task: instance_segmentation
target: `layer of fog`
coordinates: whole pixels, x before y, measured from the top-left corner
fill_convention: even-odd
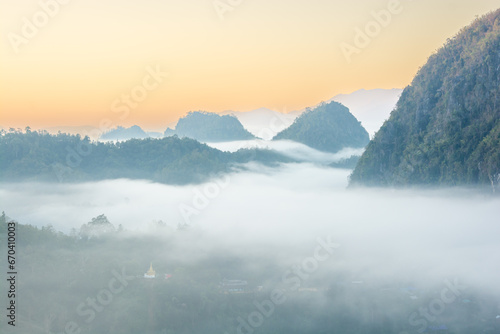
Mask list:
[[[349,158],[354,155],[359,156],[363,153],[364,149],[346,148],[336,153],[329,153],[316,150],[306,145],[297,142],[285,140],[271,141],[256,139],[254,140],[237,141],[229,142],[207,143],[206,144],[219,150],[229,152],[235,152],[241,149],[257,148],[262,149],[268,149],[277,151],[289,157],[299,161],[304,161],[324,164],[328,164],[333,162],[337,162],[343,159]]]
[[[330,237],[341,245],[333,259],[322,266],[351,273],[353,278],[366,281],[378,279],[402,280],[419,279],[423,281],[458,278],[467,284],[498,292],[500,251],[498,215],[499,217],[500,199],[464,190],[404,190],[366,189],[346,190],[349,171],[325,168],[309,164],[289,164],[279,168],[263,170],[261,166],[201,185],[177,187],[144,181],[116,180],[78,184],[1,184],[0,190],[1,209],[21,223],[42,226],[50,224],[58,230],[68,232],[104,213],[115,226],[122,224],[126,229],[142,233],[153,231],[151,222],[161,220],[174,229],[180,224],[187,223],[204,234],[194,245],[187,245],[180,256],[195,256],[185,251],[191,247],[202,253],[217,249],[243,256],[257,252],[284,262],[312,256],[318,238]]]

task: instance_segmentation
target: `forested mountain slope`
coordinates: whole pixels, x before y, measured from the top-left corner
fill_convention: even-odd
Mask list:
[[[316,149],[322,151],[335,153],[346,147],[358,148],[363,147],[369,142],[369,136],[367,132],[361,125],[359,121],[350,113],[348,108],[337,102],[333,101],[329,103],[323,103],[314,109],[307,111],[297,118],[291,126],[276,135],[272,140],[291,140],[302,143]]]
[[[88,137],[82,138],[78,135],[59,134],[55,136],[42,131],[38,132],[27,129],[26,133],[19,132],[1,133],[0,138],[0,182],[29,181],[79,182],[84,181],[122,178],[143,179],[172,184],[183,184],[203,182],[214,176],[231,171],[234,165],[253,161],[269,165],[293,160],[274,151],[253,149],[244,149],[234,153],[223,152],[188,138],[169,137],[161,139],[134,139],[123,142],[113,143],[91,142]]]
[[[421,68],[411,84],[404,90],[395,110],[368,146],[351,176],[351,184],[359,184],[376,186],[443,185],[449,186],[460,185],[491,185],[493,189],[498,188],[500,177],[500,9],[477,20],[450,40],[436,53],[429,58],[427,64]]]

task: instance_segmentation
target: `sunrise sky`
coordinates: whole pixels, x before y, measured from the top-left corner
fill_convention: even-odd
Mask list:
[[[98,125],[104,119],[111,120],[114,126],[136,124],[150,130],[164,130],[167,125],[191,110],[204,110],[218,112],[226,110],[245,111],[264,107],[287,112],[313,105],[341,93],[349,93],[359,89],[388,88],[402,88],[410,83],[418,68],[423,65],[430,54],[477,16],[499,7],[499,0],[403,0],[399,1],[375,0],[101,0],[61,0],[54,6],[56,0],[5,0],[0,3],[1,34],[0,125],[5,128],[30,126],[34,128],[68,125]],[[366,30],[373,36],[363,45],[355,42],[356,29]],[[348,60],[340,47],[348,44],[358,49]],[[381,16],[382,25],[375,22],[372,11],[391,13],[391,18]],[[169,74],[154,80],[149,74],[156,69]],[[125,96],[132,94],[130,102],[124,102]]]

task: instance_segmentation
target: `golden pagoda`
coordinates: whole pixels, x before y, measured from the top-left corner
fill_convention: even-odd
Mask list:
[[[152,266],[152,262],[151,262],[149,270],[144,274],[144,277],[147,278],[154,278],[156,277],[156,273]]]

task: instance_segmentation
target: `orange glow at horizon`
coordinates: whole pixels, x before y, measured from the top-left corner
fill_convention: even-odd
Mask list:
[[[402,88],[409,84],[418,69],[435,50],[475,18],[497,8],[499,0],[455,1],[363,0],[352,2],[336,0],[317,0],[312,3],[300,0],[244,1],[225,12],[217,11],[212,0],[166,1],[108,1],[104,3],[96,0],[76,1],[60,4],[55,0],[19,0],[0,4],[1,31],[4,37],[1,44],[0,127],[9,127],[98,126],[103,119],[111,120],[112,126],[130,126],[136,124],[150,130],[161,130],[191,110],[221,112],[226,110],[247,111],[263,107],[285,112],[302,109],[342,93],[349,93],[359,89]],[[380,31],[372,31],[366,46],[357,47],[354,40],[357,29],[365,29],[370,22],[376,22],[373,13],[386,12],[394,1],[402,11],[391,15],[387,24],[380,24]],[[168,73],[156,86],[148,77],[150,68],[160,68],[162,73]],[[340,46],[346,42],[359,50],[347,60]],[[129,98],[129,113],[116,112],[117,100],[122,103]],[[40,3],[48,4],[44,10]]]

